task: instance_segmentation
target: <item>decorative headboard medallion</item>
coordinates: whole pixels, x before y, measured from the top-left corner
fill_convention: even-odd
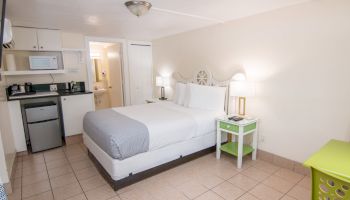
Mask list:
[[[216,78],[213,78],[212,74],[209,70],[205,69],[201,69],[197,71],[192,78],[184,78],[181,74],[177,73],[174,73],[173,76],[174,77],[176,81],[186,83],[192,83],[201,85],[214,86],[228,86],[229,80],[223,81],[219,81],[214,79]]]
[[[196,83],[200,85],[208,85],[209,80],[208,82],[208,80],[210,75],[209,75],[207,71],[203,70],[200,70],[196,75],[195,80],[196,78]]]

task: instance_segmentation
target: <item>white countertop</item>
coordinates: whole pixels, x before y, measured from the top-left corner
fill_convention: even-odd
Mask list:
[[[18,100],[22,99],[31,98],[41,97],[48,96],[55,96],[60,95],[56,92],[36,92],[35,94],[27,95],[11,96],[10,95],[9,100],[15,100],[19,99]]]

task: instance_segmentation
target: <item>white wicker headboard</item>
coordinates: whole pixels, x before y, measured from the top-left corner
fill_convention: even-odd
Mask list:
[[[200,69],[195,73],[193,77],[188,79],[184,78],[181,74],[177,73],[175,73],[174,72],[173,77],[177,82],[188,83],[192,83],[201,85],[212,86],[226,87],[225,109],[226,113],[228,113],[229,93],[229,87],[231,79],[223,81],[219,81],[214,78],[209,70],[205,69]]]
[[[227,86],[228,87],[230,82],[230,78],[229,80],[221,81],[215,79],[210,71],[206,69],[201,69],[197,71],[196,72],[192,78],[184,78],[181,74],[177,73],[175,73],[174,72],[173,77],[177,82],[188,83],[193,83],[201,85],[214,86],[219,86],[223,87]]]

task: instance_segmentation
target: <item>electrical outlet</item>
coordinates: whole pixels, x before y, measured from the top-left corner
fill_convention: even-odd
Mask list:
[[[57,85],[55,84],[51,84],[50,86],[50,90],[51,92],[56,91],[57,91]]]
[[[264,135],[260,135],[259,138],[259,143],[264,143],[265,139],[265,136]]]

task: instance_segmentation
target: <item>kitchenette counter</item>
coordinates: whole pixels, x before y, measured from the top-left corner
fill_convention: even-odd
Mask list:
[[[12,85],[7,88],[7,100],[10,101],[18,100],[33,99],[37,98],[54,97],[67,96],[78,95],[89,94],[93,93],[85,90],[85,83],[83,82],[74,82],[74,88],[70,89],[69,83],[59,83],[37,84],[33,85],[30,83],[25,83],[31,86],[24,91],[26,92],[19,91],[20,86],[22,85],[16,84]],[[57,90],[55,91],[49,91],[52,90],[51,86],[55,86],[56,87],[52,87]],[[15,94],[16,95],[11,95],[11,94]]]
[[[59,93],[57,92],[37,92],[33,94],[16,95],[13,96],[9,95],[8,97],[8,101],[17,100],[29,99],[36,98],[50,97],[59,96]]]
[[[47,91],[41,92],[37,92],[33,94],[27,94],[29,95],[24,94],[24,95],[11,96],[9,95],[7,99],[8,99],[8,101],[20,100],[38,98],[53,97],[58,96],[56,97],[63,96],[79,95],[86,94],[90,94],[93,92],[87,91],[67,91],[63,90],[65,91],[59,91],[53,92]]]
[[[73,92],[69,91],[59,91],[58,94],[59,92],[59,96],[67,96],[76,95],[87,94],[91,94],[94,92],[88,91],[77,91]]]

